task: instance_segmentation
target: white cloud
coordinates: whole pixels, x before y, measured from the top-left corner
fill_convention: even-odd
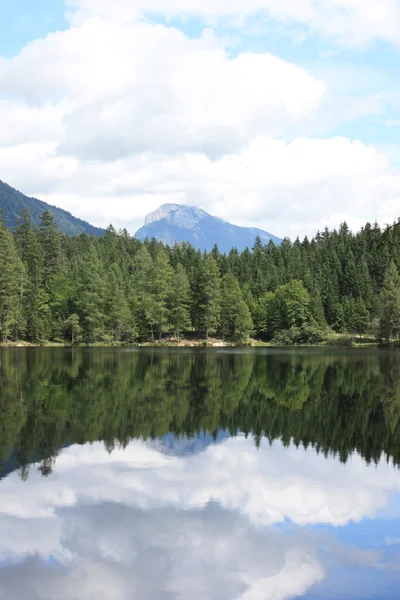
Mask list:
[[[60,145],[60,152],[72,154],[84,160],[111,160],[147,150],[171,153],[190,151],[202,151],[214,155],[237,149],[258,133],[281,134],[300,121],[310,117],[320,104],[325,86],[313,78],[304,70],[269,54],[242,54],[233,59],[227,55],[222,45],[209,33],[199,40],[190,40],[176,29],[142,23],[126,26],[92,19],[77,28],[55,34],[26,46],[18,56],[0,64],[0,81],[9,94],[21,96],[31,102],[48,102],[48,98],[64,94],[71,104],[63,112],[57,110],[64,126],[63,134],[55,127],[54,134]]]
[[[233,59],[226,51],[223,41],[206,29],[200,39],[190,39],[175,28],[136,20],[143,5],[120,0],[111,6],[108,2],[83,0],[70,29],[27,44],[15,58],[0,60],[0,89],[5,99],[0,102],[0,152],[1,178],[24,192],[66,209],[98,226],[106,226],[111,222],[134,233],[143,222],[145,214],[166,202],[194,204],[238,224],[260,226],[279,236],[312,235],[323,226],[337,226],[345,218],[354,229],[375,218],[384,224],[397,218],[400,189],[399,173],[393,170],[384,155],[356,141],[344,138],[305,137],[325,134],[340,123],[366,115],[379,115],[383,100],[378,93],[342,100],[332,96],[320,73],[314,77],[303,68],[267,53],[243,52]],[[246,5],[250,13],[260,7],[294,16],[340,6],[340,3],[271,3],[254,0]],[[183,14],[236,15],[239,3],[189,1]],[[172,13],[183,10],[178,0],[168,0],[164,11]],[[158,11],[156,1],[146,4],[148,11]],[[354,12],[361,10],[361,4],[354,3]]]
[[[73,157],[59,156],[57,152],[57,144],[53,142],[45,142],[31,143],[27,142],[16,146],[0,146],[1,179],[23,191],[28,196],[38,196],[43,200],[48,192],[57,195],[58,190],[69,180],[74,177],[78,169],[78,163]],[[58,205],[57,197],[51,204]]]
[[[53,148],[45,145],[25,146],[0,151],[0,160],[5,179],[25,191],[39,195],[42,199],[61,206],[97,225],[105,226],[112,222],[118,227],[127,226],[132,233],[142,224],[144,215],[166,201],[199,205],[210,212],[239,224],[260,226],[278,235],[311,235],[326,225],[334,228],[345,218],[353,229],[357,229],[367,221],[376,219],[382,223],[391,223],[397,218],[400,195],[400,174],[392,170],[386,157],[372,148],[345,138],[317,139],[299,138],[290,143],[263,136],[257,136],[241,152],[226,155],[214,160],[201,153],[182,153],[175,155],[144,153],[107,163],[80,162],[72,158],[57,156]],[[21,173],[21,163],[26,166]]]
[[[65,449],[58,458],[52,475],[45,479],[33,469],[27,482],[21,482],[15,473],[2,480],[2,510],[0,518],[1,559],[1,589],[5,596],[18,600],[28,596],[33,600],[71,600],[78,596],[84,600],[112,598],[116,600],[166,598],[236,598],[240,600],[287,600],[304,594],[309,587],[324,577],[326,570],[317,549],[322,548],[342,565],[375,567],[379,562],[380,554],[342,546],[325,532],[294,527],[289,530],[270,527],[288,517],[296,524],[345,524],[372,516],[400,491],[400,478],[396,469],[383,461],[377,468],[367,466],[359,455],[353,455],[345,466],[333,457],[327,459],[312,449],[285,448],[277,441],[271,447],[264,441],[258,451],[251,438],[237,437],[206,448],[202,453],[171,457],[162,453],[156,443],[131,442],[125,450],[116,450],[110,456],[100,443]],[[58,562],[48,563],[50,556]]]
[[[135,22],[141,15],[189,18],[202,18],[211,24],[228,17],[234,17],[239,24],[243,23],[243,17],[255,15],[263,12],[276,21],[291,24],[296,23],[305,27],[311,32],[321,35],[342,44],[352,46],[363,46],[375,40],[385,40],[397,45],[400,41],[400,7],[397,0],[319,0],[248,0],[244,2],[240,0],[117,0],[111,4],[106,0],[67,0],[67,4],[73,9],[69,15],[72,23],[79,24],[94,15],[100,15],[104,18],[126,22]]]
[[[55,105],[48,103],[40,107],[30,106],[24,103],[0,99],[0,147],[7,148],[25,144],[27,140],[31,143],[37,143],[54,142],[54,140],[62,136],[62,121],[69,109],[68,105],[62,102]]]

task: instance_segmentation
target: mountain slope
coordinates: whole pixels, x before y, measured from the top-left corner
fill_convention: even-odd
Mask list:
[[[45,209],[51,212],[57,224],[62,232],[70,236],[85,233],[91,235],[100,236],[104,234],[104,230],[93,226],[84,221],[74,217],[68,212],[59,208],[55,207],[37,199],[28,197],[0,180],[0,207],[3,212],[3,218],[7,227],[13,229],[16,225],[18,217],[26,205],[29,208],[33,223],[38,225],[40,216]]]
[[[228,252],[234,246],[241,252],[247,247],[251,248],[254,244],[255,239],[258,235],[265,245],[271,241],[279,245],[282,240],[268,232],[255,228],[240,227],[213,216],[201,209],[194,207],[175,204],[164,204],[157,210],[147,215],[144,226],[136,232],[135,237],[140,240],[155,238],[169,245],[186,241],[191,243],[197,249],[210,251],[216,242],[221,252]]]

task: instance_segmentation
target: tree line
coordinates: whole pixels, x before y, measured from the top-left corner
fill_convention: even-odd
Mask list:
[[[338,230],[318,232],[314,238],[294,241],[286,238],[280,246],[270,243],[264,246],[258,237],[253,247],[240,253],[234,248],[227,254],[220,253],[216,244],[210,253],[200,251],[185,243],[171,247],[153,239],[143,243],[131,237],[126,230],[117,231],[110,225],[102,238],[85,234],[69,237],[59,231],[50,212],[44,210],[38,228],[32,225],[29,210],[25,207],[12,233],[0,218],[0,341],[63,342],[72,344],[119,343],[128,344],[159,339],[168,336],[194,335],[206,341],[210,335],[239,343],[245,343],[249,336],[282,344],[319,342],[333,332],[363,337],[372,336],[385,343],[399,340],[400,331],[400,223],[382,228],[369,223],[354,235],[344,222]]]
[[[118,446],[124,447],[133,439],[155,439],[171,433],[176,437],[199,438],[212,443],[207,431],[216,438],[238,434],[253,435],[257,445],[265,438],[271,442],[277,438],[286,446],[292,443],[312,447],[326,455],[335,455],[345,463],[355,450],[368,462],[378,462],[383,454],[396,465],[400,465],[400,361],[397,352],[322,353],[273,353],[266,351],[200,351],[182,352],[171,349],[156,352],[152,349],[131,350],[101,349],[88,352],[85,348],[28,350],[3,350],[0,363],[0,477],[18,468],[26,478],[30,463],[39,463],[44,476],[51,472],[58,453],[67,445],[103,441],[109,453]]]

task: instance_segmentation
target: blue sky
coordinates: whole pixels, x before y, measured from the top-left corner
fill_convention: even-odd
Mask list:
[[[386,223],[398,218],[400,210],[400,80],[400,0],[366,0],[362,5],[356,0],[265,0],[201,2],[197,0],[78,0],[0,0],[0,159],[2,167],[0,178],[26,193],[58,205],[95,224],[125,226],[133,233],[141,224],[145,215],[165,202],[191,203],[238,224],[261,226],[279,236],[312,235],[319,228],[336,226],[345,218],[355,230],[368,219]]]
[[[6,0],[1,0],[0,5],[0,54],[8,57],[16,55],[23,47],[26,44],[38,38],[44,37],[50,32],[65,29],[67,26],[67,22],[64,17],[65,7],[62,0],[15,0],[11,3]]]

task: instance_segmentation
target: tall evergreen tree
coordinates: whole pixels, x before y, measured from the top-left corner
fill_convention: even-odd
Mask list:
[[[150,323],[153,339],[156,330],[160,340],[168,325],[168,301],[170,297],[172,277],[172,269],[165,251],[161,248],[157,253],[150,269],[147,290],[148,291],[147,300],[148,304],[145,308],[147,321]]]
[[[379,309],[380,313],[379,322],[379,335],[382,340],[388,342],[398,338],[400,331],[400,277],[393,261],[391,261],[388,267],[379,301]]]
[[[30,246],[32,231],[32,222],[30,213],[26,205],[17,219],[17,225],[14,231],[14,235],[17,247],[19,251],[21,259],[24,263],[28,263],[30,251]]]
[[[82,328],[84,340],[88,343],[94,343],[100,341],[104,334],[106,317],[105,310],[106,284],[104,268],[94,245],[90,244],[87,253],[77,259],[73,271],[73,277],[74,287],[72,301],[72,312],[78,315]]]
[[[180,335],[182,331],[190,327],[190,312],[189,308],[190,302],[190,287],[189,280],[184,268],[181,264],[178,264],[172,277],[170,299],[170,322],[179,342]]]
[[[215,333],[218,327],[219,323],[221,296],[221,282],[218,264],[213,254],[199,258],[197,260],[192,287],[192,307],[193,323],[199,334],[204,334],[208,341],[209,333]]]
[[[41,241],[43,250],[44,260],[43,276],[45,285],[48,282],[51,276],[59,272],[62,264],[61,235],[55,222],[53,216],[49,211],[45,210],[40,217],[41,225],[40,223]]]
[[[6,227],[0,212],[0,338],[5,343],[13,333],[17,330],[21,331],[21,311],[24,289],[24,268],[21,260],[18,254],[12,234]]]
[[[250,312],[243,299],[242,294],[237,280],[230,272],[223,277],[222,284],[220,326],[222,334],[225,339],[242,341],[249,336],[252,329],[252,322]]]
[[[151,295],[150,276],[153,262],[147,247],[143,244],[135,255],[132,262],[132,275],[129,281],[129,302],[134,320],[137,325],[138,336],[145,339],[151,330],[151,336],[154,341],[154,326],[149,323],[148,317],[150,310],[150,305],[152,301]]]
[[[106,292],[106,301],[105,301],[107,321],[112,339],[117,342],[124,341],[133,341],[137,335],[132,313],[129,307],[122,272],[117,263],[113,263],[109,269],[108,289]]]

